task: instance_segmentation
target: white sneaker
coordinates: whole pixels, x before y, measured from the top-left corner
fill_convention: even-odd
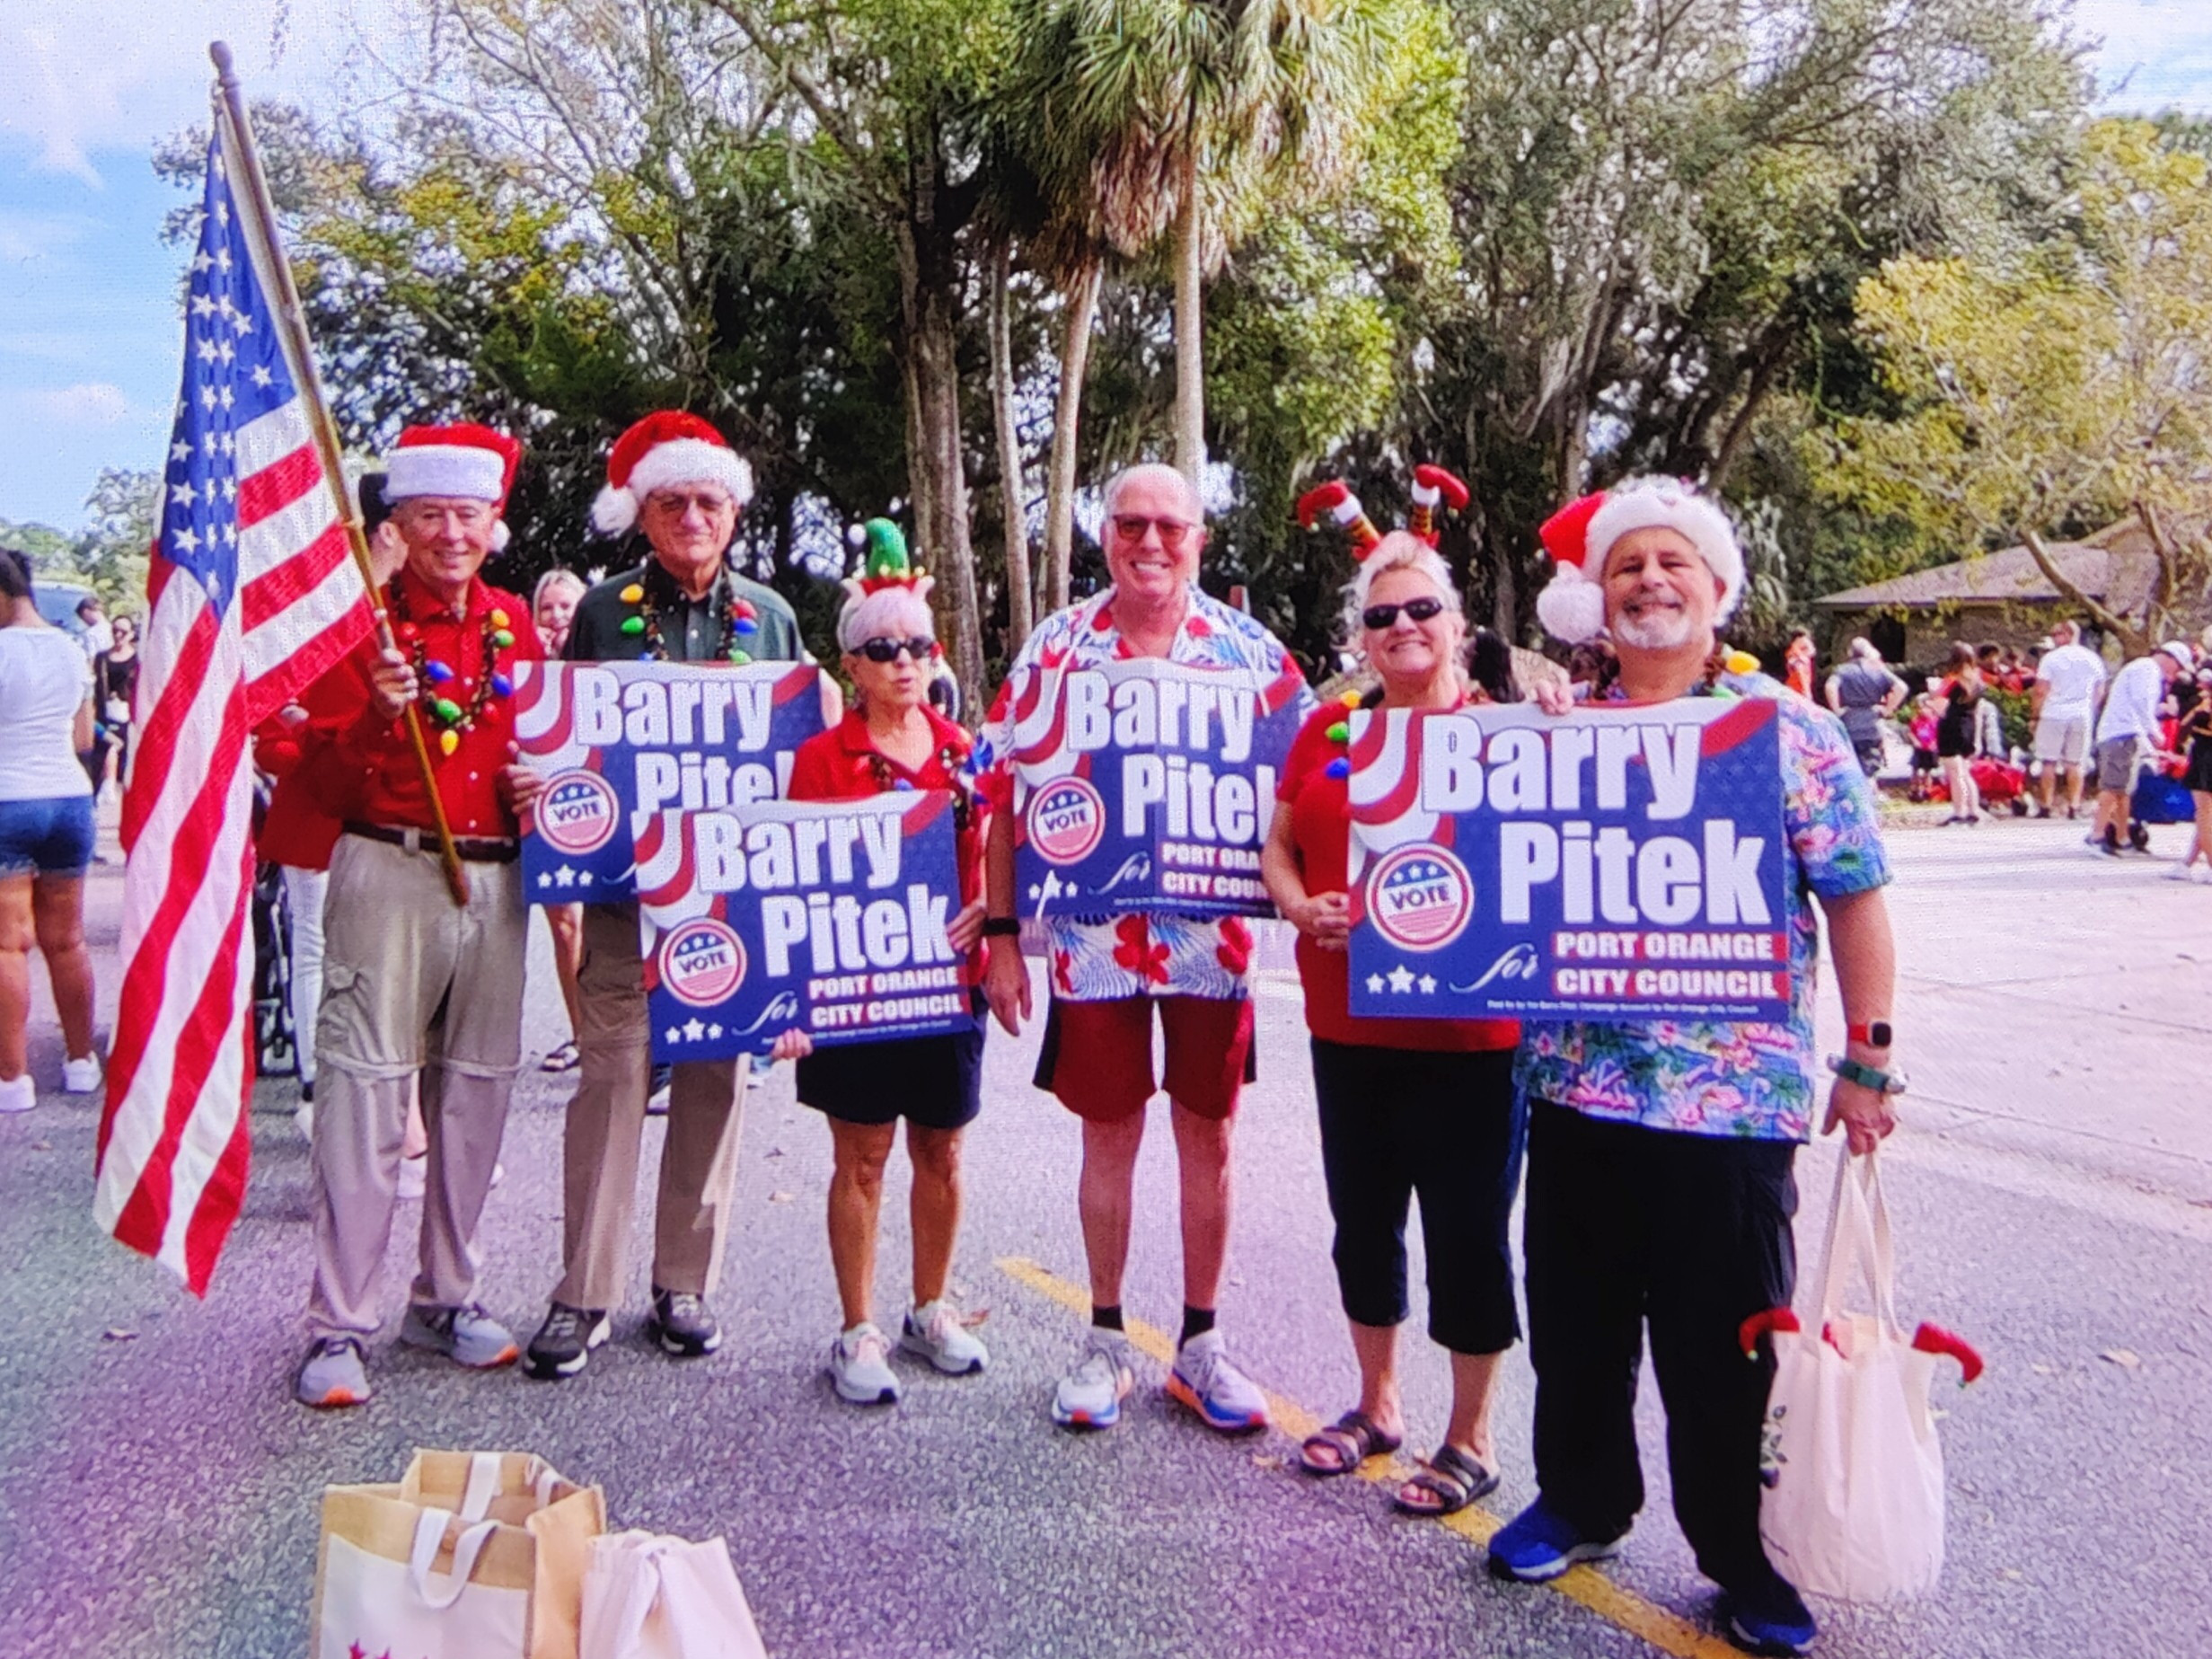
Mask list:
[[[890,1405],[898,1403],[902,1394],[901,1383],[887,1363],[888,1346],[882,1333],[871,1323],[865,1322],[844,1332],[831,1345],[826,1365],[838,1397],[855,1405]]]
[[[314,1107],[312,1101],[303,1100],[295,1106],[294,1113],[295,1122],[303,1141],[312,1143],[313,1136]]]
[[[988,1351],[964,1323],[957,1310],[942,1297],[905,1315],[899,1346],[927,1359],[940,1372],[955,1375],[980,1373],[987,1367]]]
[[[427,1186],[427,1152],[414,1157],[403,1157],[401,1162],[395,1196],[399,1202],[419,1200],[424,1196]]]
[[[63,1087],[66,1093],[75,1095],[90,1095],[100,1091],[102,1082],[101,1062],[95,1055],[66,1059],[63,1067]]]
[[[1059,1381],[1052,1406],[1053,1419],[1062,1427],[1082,1429],[1107,1429],[1118,1422],[1122,1401],[1133,1387],[1133,1370],[1128,1342],[1123,1335],[1094,1327],[1090,1330],[1086,1349],[1076,1368]]]
[[[1168,1391],[1174,1399],[1200,1415],[1209,1425],[1226,1434],[1265,1429],[1268,1421],[1266,1404],[1261,1392],[1228,1357],[1221,1332],[1209,1329],[1180,1346],[1168,1384]]]
[[[36,1104],[36,1087],[27,1072],[13,1079],[0,1080],[0,1113],[22,1113],[32,1109]]]

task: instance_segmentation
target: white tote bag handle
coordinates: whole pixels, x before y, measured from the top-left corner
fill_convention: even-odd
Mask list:
[[[611,1613],[598,1610],[586,1623],[591,1644],[583,1659],[597,1659],[597,1655],[629,1655],[634,1653],[662,1593],[661,1558],[667,1549],[666,1541],[639,1531],[598,1542],[595,1567],[614,1580],[621,1598]]]
[[[1823,1254],[1818,1316],[1823,1326],[1846,1312],[1845,1301],[1855,1278],[1863,1273],[1874,1299],[1873,1313],[1887,1334],[1898,1335],[1893,1293],[1894,1246],[1886,1202],[1881,1185],[1877,1152],[1865,1156],[1863,1178],[1855,1173],[1847,1142],[1840,1151],[1835,1190]]]
[[[502,1460],[498,1453],[479,1452],[471,1456],[459,1515],[463,1522],[475,1522],[486,1519],[492,1498],[497,1496],[500,1483]]]
[[[454,1547],[453,1569],[444,1588],[432,1585],[431,1566],[445,1536],[448,1517],[445,1511],[426,1510],[419,1515],[410,1561],[410,1582],[420,1599],[434,1610],[444,1610],[453,1606],[465,1591],[480,1554],[499,1523],[485,1520],[467,1529]]]

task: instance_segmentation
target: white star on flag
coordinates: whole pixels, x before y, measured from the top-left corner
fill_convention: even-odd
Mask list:
[[[197,551],[199,542],[198,536],[189,528],[179,526],[172,532],[172,541],[188,555]]]
[[[271,375],[266,366],[256,366],[251,372],[252,380],[257,386],[265,386],[270,384]]]
[[[176,504],[189,507],[197,498],[197,492],[192,485],[188,481],[170,486],[172,499]]]
[[[171,455],[172,463],[182,463],[189,462],[192,450],[192,445],[180,440],[171,446]]]
[[[1402,965],[1392,970],[1388,976],[1390,990],[1395,994],[1406,994],[1412,991],[1414,982],[1414,975]]]

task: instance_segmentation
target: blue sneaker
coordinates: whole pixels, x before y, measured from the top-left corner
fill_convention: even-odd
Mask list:
[[[1715,1606],[1715,1619],[1722,1631],[1733,1645],[1749,1653],[1786,1659],[1809,1653],[1818,1634],[1815,1619],[1794,1588],[1776,1575],[1768,1584],[1749,1593],[1723,1591]]]
[[[1617,1556],[1627,1535],[1626,1530],[1608,1540],[1586,1539],[1573,1524],[1549,1508],[1540,1497],[1491,1538],[1487,1564],[1493,1575],[1523,1583],[1538,1584],[1555,1579],[1579,1562]]]

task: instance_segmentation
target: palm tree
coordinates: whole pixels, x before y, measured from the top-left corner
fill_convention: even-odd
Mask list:
[[[1292,190],[1309,199],[1341,187],[1357,159],[1360,119],[1388,52],[1390,14],[1409,0],[1024,0],[1023,32],[1031,69],[1017,81],[1023,88],[1025,146],[1051,199],[1063,205],[1068,225],[1126,257],[1137,257],[1173,232],[1176,279],[1176,464],[1196,484],[1203,465],[1203,288],[1268,194]],[[1063,358],[1063,414],[1069,376]]]

